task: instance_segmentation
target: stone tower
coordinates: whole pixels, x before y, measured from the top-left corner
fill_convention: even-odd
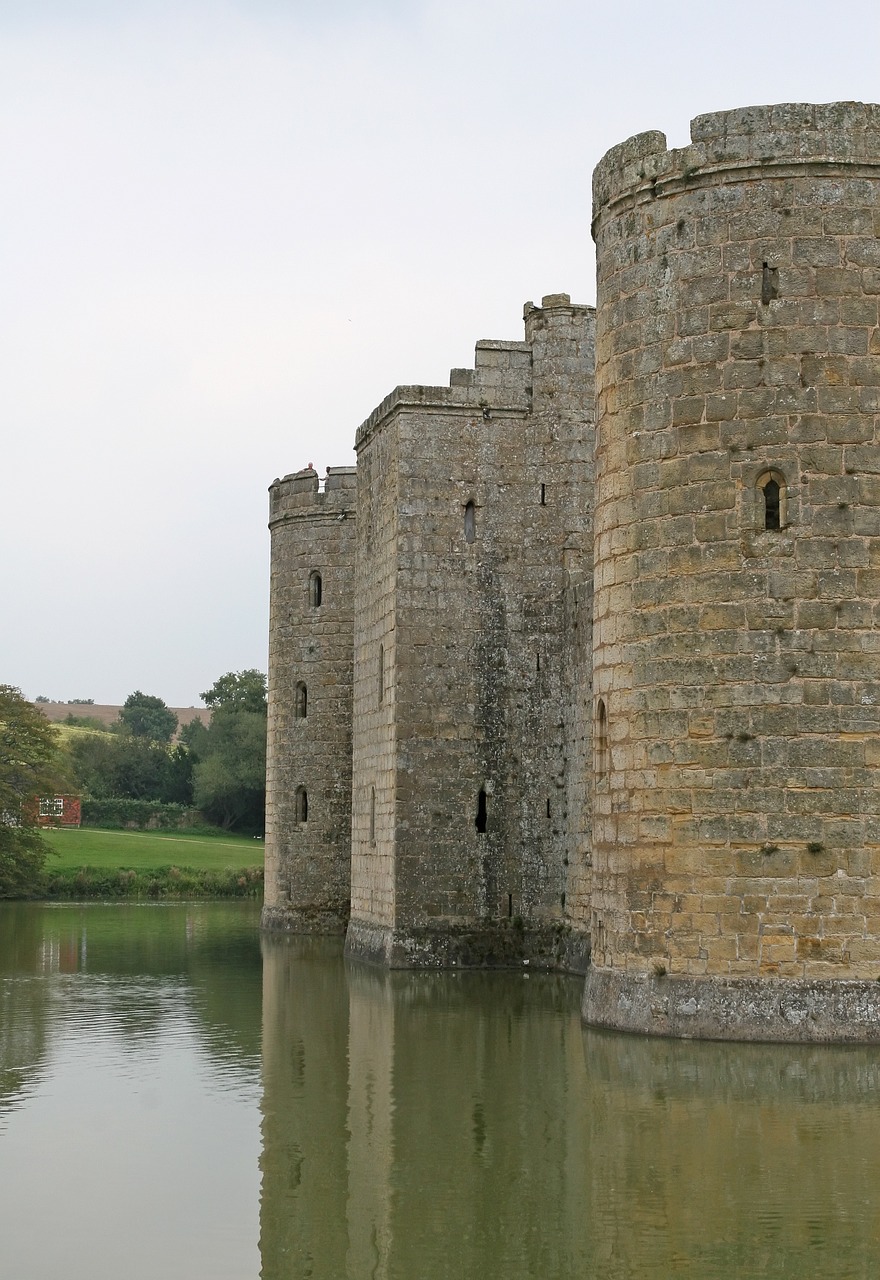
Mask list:
[[[330,468],[322,489],[316,472],[309,468],[275,481],[270,490],[271,556],[266,848],[264,927],[343,932],[349,915],[350,871],[353,601],[354,589],[356,469]]]
[[[696,118],[690,147],[668,152],[662,133],[643,133],[609,152],[594,174],[594,230],[598,261],[595,557],[593,870],[592,959],[583,1008],[587,1020],[621,1028],[672,1034],[771,1039],[877,1038],[880,1021],[880,597],[880,107],[843,104],[759,107]]]
[[[480,341],[474,370],[454,370],[448,388],[398,387],[358,431],[358,529],[355,583],[352,869],[352,915],[346,949],[393,966],[501,962],[526,958],[553,963],[567,950],[585,951],[588,826],[582,778],[570,786],[570,761],[584,743],[569,750],[565,728],[578,720],[566,623],[577,615],[588,648],[592,423],[593,311],[560,294],[526,306],[525,342]],[[570,925],[584,927],[579,941],[570,942]]]

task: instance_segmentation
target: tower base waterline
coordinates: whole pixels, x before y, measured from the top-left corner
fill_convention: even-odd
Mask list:
[[[404,932],[353,918],[346,933],[345,952],[347,958],[396,969],[519,968],[585,973],[589,963],[589,941],[586,935],[561,925],[523,926],[506,921],[414,928]]]
[[[582,1009],[583,1020],[591,1025],[614,1030],[669,1037],[741,1041],[824,1043],[880,1043],[880,982],[867,980],[694,977],[683,975],[646,975],[591,968],[587,974]]]

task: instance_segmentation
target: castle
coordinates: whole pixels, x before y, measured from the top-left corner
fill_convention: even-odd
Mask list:
[[[346,932],[346,953],[395,967],[531,964],[585,971],[584,1018],[597,1025],[670,1035],[779,1040],[880,1040],[880,105],[761,106],[695,118],[689,147],[668,151],[663,133],[643,133],[608,152],[594,172],[595,311],[557,293],[525,307],[524,341],[479,341],[473,370],[453,370],[448,388],[398,387],[357,431],[357,468],[330,468],[323,488],[311,468],[275,481],[270,490],[272,538],[265,928]]]

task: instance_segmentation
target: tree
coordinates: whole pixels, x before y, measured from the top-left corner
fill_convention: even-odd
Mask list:
[[[158,742],[169,742],[177,729],[178,721],[176,714],[168,708],[162,699],[137,690],[128,696],[119,714],[119,719],[126,730],[134,737],[146,738]]]
[[[209,690],[201,694],[202,699],[212,711],[219,709],[241,711],[248,711],[265,715],[267,703],[266,676],[255,668],[238,672],[229,672],[217,679]]]
[[[95,799],[124,798],[170,803],[190,804],[192,800],[192,779],[193,761],[188,751],[180,746],[170,747],[143,737],[95,732],[76,736],[69,744],[68,749],[73,771],[79,785]]]
[[[202,744],[203,757],[196,761],[194,768],[194,803],[210,821],[226,829],[239,828],[259,832],[264,829],[266,770],[266,717],[255,711],[222,710],[215,712]]]
[[[41,838],[36,825],[38,808],[35,802],[41,794],[54,793],[58,784],[56,757],[56,732],[39,710],[23,698],[19,689],[8,685],[0,685],[0,897],[22,896],[32,889],[39,879],[49,848]]]
[[[227,829],[236,828],[259,832],[264,830],[267,708],[265,674],[253,669],[237,673],[231,671],[220,677],[202,697],[213,713],[208,728],[194,720],[181,735],[195,761],[193,779],[194,802],[209,820]]]

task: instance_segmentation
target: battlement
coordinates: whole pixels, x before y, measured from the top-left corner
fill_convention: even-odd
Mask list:
[[[329,467],[323,486],[314,468],[308,467],[274,480],[269,489],[270,499],[270,529],[277,522],[293,517],[324,513],[335,516],[354,509],[356,497],[357,467]]]
[[[569,337],[573,325],[581,329],[594,312],[592,307],[571,303],[568,293],[545,295],[540,308],[530,301],[524,304],[525,341],[486,339],[476,342],[474,368],[455,368],[450,370],[449,387],[399,386],[384,399],[357,431],[355,448],[359,451],[381,424],[399,410],[435,407],[454,412],[522,416],[532,411],[532,393],[536,339],[540,336],[545,340],[541,348],[558,335]]]
[[[793,103],[756,106],[697,116],[691,123],[691,146],[668,150],[665,134],[657,131],[643,132],[610,149],[593,172],[594,222],[606,206],[621,201],[639,202],[660,193],[660,189],[683,182],[692,186],[712,174],[739,169],[777,170],[781,167],[823,166],[880,166],[880,105],[849,102],[812,105]]]

